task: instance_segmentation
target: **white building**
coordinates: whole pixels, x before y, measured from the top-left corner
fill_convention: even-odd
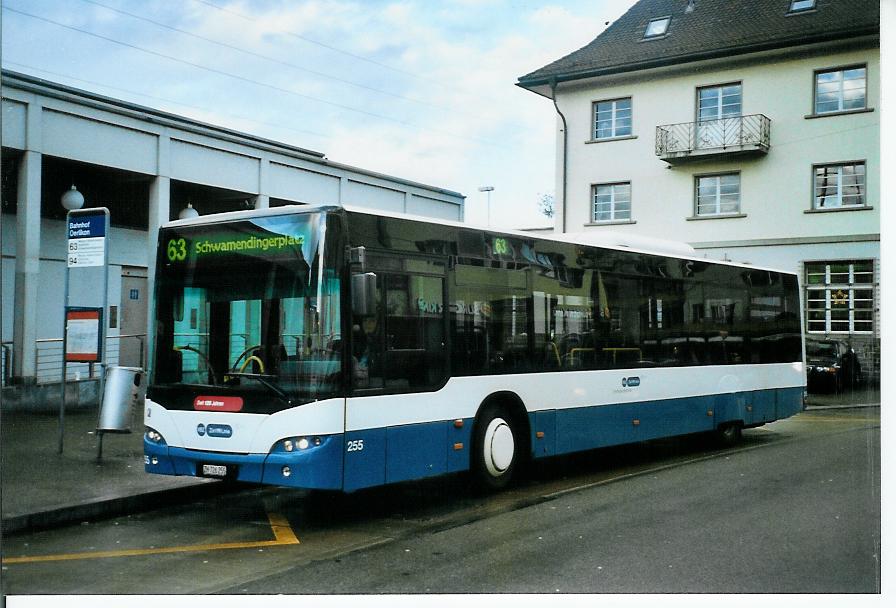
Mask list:
[[[558,112],[556,232],[615,231],[685,241],[705,255],[796,271],[804,283],[808,333],[849,339],[873,374],[879,365],[880,189],[880,98],[879,3],[871,0],[640,0],[587,46],[520,78],[517,85],[554,100]]]
[[[151,292],[157,227],[176,217],[189,204],[202,214],[289,204],[349,204],[453,220],[463,220],[464,196],[458,193],[333,162],[320,153],[229,130],[16,73],[2,72],[2,384],[56,382],[60,380],[66,241],[61,195],[75,185],[86,199],[85,207],[107,207],[110,211],[107,364],[140,365],[146,347],[148,296]],[[74,364],[71,375],[88,373]]]

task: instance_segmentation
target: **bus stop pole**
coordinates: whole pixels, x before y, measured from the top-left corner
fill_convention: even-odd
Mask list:
[[[67,360],[66,356],[67,346],[68,321],[66,311],[67,311],[69,296],[69,270],[66,264],[64,286],[63,311],[63,337],[61,359],[62,357],[60,390],[61,394],[60,400],[58,434],[58,442],[57,453],[61,455],[63,453],[64,439],[64,425],[66,398],[66,374]],[[68,219],[65,224],[68,225]]]

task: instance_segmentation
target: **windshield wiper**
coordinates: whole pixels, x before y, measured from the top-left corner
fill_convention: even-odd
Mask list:
[[[213,385],[218,385],[217,377],[211,363],[206,355],[202,352],[191,345],[188,345],[181,346],[175,346],[174,349],[176,351],[184,351],[184,350],[196,353],[200,357],[204,360],[207,366],[212,377]]]
[[[247,378],[255,380],[262,384],[273,392],[288,405],[292,403],[287,393],[282,389],[266,378],[270,377],[263,374],[247,372],[228,372],[227,376],[232,377]]]

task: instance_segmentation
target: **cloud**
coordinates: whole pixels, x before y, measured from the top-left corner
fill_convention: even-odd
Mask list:
[[[182,63],[73,33],[62,35],[51,27],[4,28],[4,61],[17,61],[154,96],[152,101],[130,95],[129,101],[184,113],[197,119],[324,152],[330,159],[468,194],[471,217],[485,221],[477,188],[487,182],[496,188],[491,200],[495,223],[536,223],[538,193],[554,191],[555,117],[551,102],[514,86],[517,78],[586,44],[612,19],[622,13],[632,0],[570,0],[561,4],[522,0],[452,0],[436,4],[426,0],[215,0],[218,9],[199,1],[118,1],[114,6],[195,33],[192,37],[95,7],[85,12],[84,28],[153,51],[175,56]],[[65,13],[74,2],[35,1],[28,9],[41,14]],[[245,49],[247,53],[197,39],[196,35]],[[159,103],[161,97],[193,107]],[[68,51],[58,52],[62,39]],[[26,29],[32,37],[23,41]]]

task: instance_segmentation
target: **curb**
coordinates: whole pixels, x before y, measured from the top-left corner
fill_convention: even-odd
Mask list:
[[[208,498],[243,489],[242,484],[213,481],[174,489],[160,490],[84,503],[38,512],[4,518],[0,524],[4,535],[40,531],[86,521],[111,518]]]
[[[879,408],[881,403],[868,403],[866,404],[836,404],[832,405],[816,404],[807,404],[806,410],[840,409],[869,408]]]

